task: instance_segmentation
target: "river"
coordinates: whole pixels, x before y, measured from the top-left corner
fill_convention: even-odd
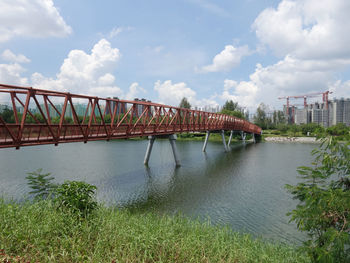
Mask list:
[[[148,210],[152,209],[169,214],[180,213],[203,220],[210,220],[212,224],[226,225],[237,231],[246,232],[269,239],[285,242],[299,243],[303,237],[285,214],[295,207],[296,203],[284,189],[284,185],[297,183],[297,166],[309,165],[312,159],[309,152],[317,146],[313,144],[283,143],[233,144],[230,152],[225,154],[222,143],[208,143],[206,154],[201,151],[202,141],[177,141],[177,146],[182,166],[176,169],[169,142],[165,140],[156,140],[148,168],[142,164],[147,144],[146,140],[117,140],[119,141],[63,144],[56,147],[52,145],[31,147],[24,147],[19,150],[0,149],[0,196],[22,200],[30,190],[26,183],[26,173],[42,168],[44,172],[51,172],[58,184],[66,180],[82,180],[98,186],[97,198],[108,205],[116,205],[122,207],[134,207]]]

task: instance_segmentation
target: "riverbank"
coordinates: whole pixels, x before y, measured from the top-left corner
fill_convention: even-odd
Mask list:
[[[307,256],[296,251],[294,247],[281,244],[265,242],[267,240],[254,239],[249,235],[236,233],[227,228],[212,226],[208,223],[202,223],[179,216],[168,216],[160,215],[154,212],[140,213],[101,206],[89,219],[78,219],[66,212],[59,211],[48,201],[19,204],[11,202],[7,203],[0,198],[0,262],[8,260],[12,262],[169,262],[309,262]]]
[[[316,137],[279,137],[276,136],[272,137],[264,137],[264,141],[269,142],[283,142],[308,143],[320,143],[318,142]]]
[[[202,141],[204,142],[206,134],[207,133],[201,132],[195,133],[181,133],[177,134],[177,141]],[[212,142],[222,142],[222,139],[221,134],[217,133],[211,133],[209,137],[209,141]],[[127,140],[137,140],[135,141],[142,140],[147,140],[147,137],[133,137],[135,138],[130,138]],[[239,141],[235,135],[232,139],[232,142],[237,142]],[[226,135],[226,140],[228,140],[228,138],[229,134]]]

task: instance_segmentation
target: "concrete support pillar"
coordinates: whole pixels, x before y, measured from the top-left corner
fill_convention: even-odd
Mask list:
[[[152,150],[154,142],[156,138],[155,136],[148,136],[148,144],[144,160],[144,164],[147,165],[148,165],[149,160]]]
[[[230,135],[227,146],[229,149],[230,146],[230,142],[231,144],[233,134],[233,130],[231,130],[230,133]]]
[[[206,134],[205,140],[202,150],[204,153],[206,150],[207,144],[209,139],[210,133],[210,131],[207,131]]]
[[[241,133],[242,141],[245,142],[246,138],[246,133],[242,131],[239,133]]]
[[[253,132],[252,135],[253,143],[256,143],[255,134]]]
[[[224,147],[225,151],[229,151],[228,150],[226,143],[225,136],[225,131],[223,130],[221,130],[221,134]]]
[[[172,149],[176,166],[180,166],[180,160],[179,160],[176,146],[176,142],[175,144],[177,138],[176,134],[171,134],[173,135],[169,135],[169,139]]]

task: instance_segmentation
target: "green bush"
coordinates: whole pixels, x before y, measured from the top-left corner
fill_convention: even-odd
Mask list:
[[[230,116],[234,116],[241,119],[245,119],[244,113],[240,112],[242,111],[236,110],[232,110],[234,111],[230,110],[224,109],[220,112],[223,114],[230,115]]]
[[[302,181],[295,186],[287,185],[286,188],[300,202],[295,209],[288,214],[291,216],[291,221],[295,221],[299,230],[307,232],[309,238],[304,244],[304,248],[310,256],[314,262],[350,262],[350,175],[350,143],[339,143],[335,139],[331,138],[326,140],[321,144],[320,148],[313,151],[313,155],[316,156],[312,167],[299,167],[298,172]]]
[[[27,173],[29,175],[25,178],[28,180],[28,184],[32,190],[32,191],[28,193],[34,195],[35,200],[36,199],[44,199],[48,198],[51,194],[53,194],[55,189],[57,185],[50,182],[55,178],[51,177],[50,178],[51,173],[42,174],[42,169],[38,169],[38,170],[33,172]]]
[[[293,125],[289,125],[289,132],[292,136],[296,136],[298,132],[302,131],[301,130],[300,126],[295,124],[291,124]]]
[[[312,134],[315,133],[316,130],[321,128],[322,127],[315,123],[307,123],[309,124],[304,124],[300,125],[300,128],[303,135],[307,135],[308,133]]]
[[[338,123],[337,125],[327,128],[327,130],[326,130],[328,134],[334,136],[345,135],[349,134],[350,130],[346,125],[342,123]]]
[[[55,191],[55,196],[54,201],[58,206],[63,208],[68,209],[76,213],[80,216],[86,217],[88,215],[97,207],[97,203],[95,197],[96,186],[84,182],[78,181],[66,181],[57,187]]]
[[[287,132],[289,128],[288,124],[278,124],[277,126],[277,130],[281,132],[282,133],[286,133]]]

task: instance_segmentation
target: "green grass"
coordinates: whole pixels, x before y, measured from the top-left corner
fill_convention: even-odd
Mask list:
[[[204,133],[181,133],[183,134],[178,134],[177,139],[179,141],[202,141],[204,142],[206,134]],[[222,139],[221,134],[217,133],[211,133],[209,137],[209,141],[212,142],[222,142]],[[236,135],[232,137],[232,142],[236,142],[240,141],[240,136]],[[226,141],[228,141],[229,136],[229,132],[227,132],[227,134],[225,136]]]
[[[71,214],[56,209],[50,201],[17,204],[0,199],[0,262],[5,262],[10,256],[17,257],[18,262],[270,262],[309,262],[305,255],[299,253],[292,247],[286,245],[269,243],[263,240],[254,239],[250,236],[236,233],[227,228],[210,226],[212,225],[191,220],[181,216],[164,216],[152,212],[144,213],[133,213],[129,211],[105,207],[100,207],[89,219],[78,219]],[[10,262],[16,262],[13,258]]]

